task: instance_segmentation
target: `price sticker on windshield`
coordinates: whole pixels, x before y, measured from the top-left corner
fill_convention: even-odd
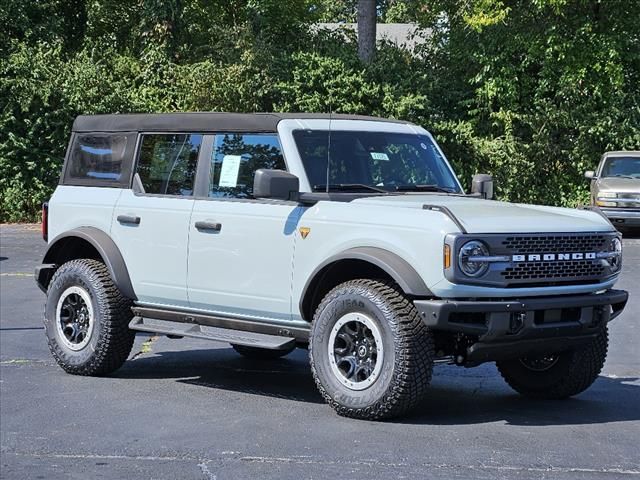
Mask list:
[[[385,161],[389,161],[389,158],[387,154],[386,153],[378,152],[370,152],[372,159],[377,160]]]

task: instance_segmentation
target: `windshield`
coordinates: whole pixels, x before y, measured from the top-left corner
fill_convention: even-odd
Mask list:
[[[325,130],[295,130],[293,135],[313,191],[321,191],[333,189],[361,191],[438,191],[456,193],[461,193],[458,183],[432,140],[426,135],[381,132],[341,131],[332,131],[329,140],[329,132]],[[327,175],[328,156],[327,151],[330,142],[330,167]]]
[[[606,160],[601,173],[600,177],[617,177],[640,178],[640,157],[611,157]]]

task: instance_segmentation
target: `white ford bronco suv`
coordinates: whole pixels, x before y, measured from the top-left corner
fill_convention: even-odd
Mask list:
[[[47,297],[44,315],[48,342],[54,358],[67,373],[105,376],[120,367],[129,355],[136,331],[228,341],[240,355],[266,360],[284,356],[297,347],[308,348],[312,373],[321,395],[340,415],[378,420],[404,414],[427,395],[434,364],[447,362],[469,367],[494,360],[509,386],[524,395],[537,398],[565,398],[582,392],[595,381],[607,356],[607,323],[623,311],[628,293],[612,289],[621,271],[621,239],[610,223],[599,212],[494,202],[491,176],[474,176],[472,192],[466,195],[443,153],[427,130],[411,123],[348,115],[180,113],[83,116],[76,118],[59,185],[43,211],[43,233],[49,245],[35,278]]]

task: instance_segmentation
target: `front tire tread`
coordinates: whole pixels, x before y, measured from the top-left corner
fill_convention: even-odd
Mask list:
[[[327,306],[342,294],[347,293],[366,296],[382,310],[384,316],[393,326],[397,355],[395,363],[396,372],[388,390],[377,402],[363,409],[344,406],[332,398],[319,379],[313,353],[312,341],[309,346],[310,362],[313,376],[318,389],[323,398],[339,415],[352,418],[372,420],[387,419],[400,416],[411,410],[425,397],[431,379],[435,349],[432,336],[420,317],[413,304],[392,284],[376,280],[364,279],[357,279],[338,285],[326,295],[317,308],[314,317],[314,322]]]

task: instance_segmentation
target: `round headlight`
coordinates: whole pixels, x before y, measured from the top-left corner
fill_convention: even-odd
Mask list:
[[[613,271],[617,271],[620,270],[622,263],[622,243],[618,237],[616,237],[611,240],[610,245],[610,251],[616,254],[609,258],[609,263]]]
[[[461,271],[466,275],[472,277],[478,277],[484,274],[488,269],[490,263],[474,260],[473,257],[485,256],[489,256],[489,250],[485,244],[476,240],[471,240],[463,245],[460,249],[458,257],[458,264]]]

